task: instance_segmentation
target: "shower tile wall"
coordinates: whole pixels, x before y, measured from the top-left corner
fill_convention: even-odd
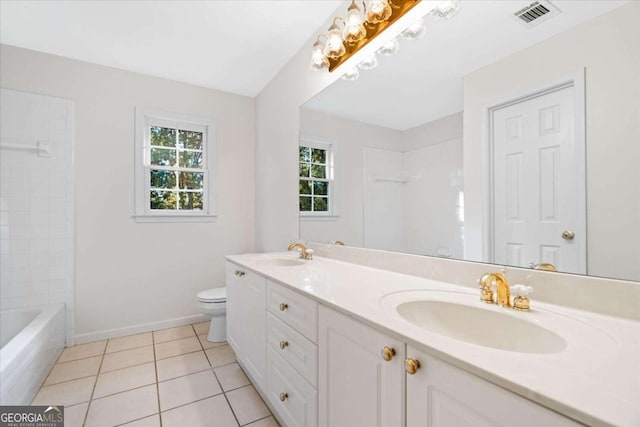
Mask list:
[[[73,197],[72,152],[74,109],[73,101],[5,89],[1,89],[0,98],[0,226],[0,305],[2,310],[37,306],[54,303],[65,303],[67,310],[67,341],[73,336]],[[36,147],[38,142],[51,144],[51,157],[46,157],[35,152],[10,148],[6,146]]]

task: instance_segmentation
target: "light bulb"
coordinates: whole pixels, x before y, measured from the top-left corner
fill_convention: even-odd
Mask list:
[[[350,81],[354,81],[358,79],[359,77],[359,72],[356,66],[354,68],[348,71],[343,74],[342,79]]]
[[[366,18],[368,22],[372,24],[376,24],[387,20],[391,17],[392,13],[392,9],[388,1],[389,0],[370,0],[367,5],[366,12]]]
[[[319,38],[323,36],[319,36],[313,46],[312,51],[310,66],[311,70],[316,71],[323,71],[328,70],[330,64],[328,59],[325,56],[323,52],[323,45]]]
[[[346,49],[340,33],[340,31],[336,23],[337,20],[342,18],[335,18],[328,32],[326,45],[324,50],[324,54],[327,58],[334,59],[338,59],[346,53]]]
[[[431,11],[432,16],[439,19],[443,20],[447,20],[451,18],[457,14],[460,10],[461,6],[459,0],[446,0],[443,1]]]
[[[423,19],[420,19],[419,21],[413,24],[404,30],[400,35],[405,39],[413,40],[421,38],[426,33],[426,28]]]
[[[400,48],[399,44],[396,38],[395,38],[387,42],[380,47],[377,51],[380,54],[384,56],[390,56],[398,52]]]
[[[365,38],[366,32],[362,15],[359,7],[355,4],[355,0],[352,0],[352,2],[348,9],[347,19],[346,20],[345,29],[343,34],[345,42],[353,44],[358,42]]]
[[[369,70],[373,69],[378,65],[378,61],[376,55],[372,54],[370,57],[366,58],[358,64],[358,68],[362,69],[363,70]]]

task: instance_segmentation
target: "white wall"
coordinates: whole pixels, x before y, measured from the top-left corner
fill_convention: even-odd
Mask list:
[[[338,217],[330,220],[315,220],[307,218],[300,223],[300,236],[306,240],[329,242],[339,240],[348,245],[357,246],[363,246],[363,222],[364,184],[363,177],[365,173],[364,152],[365,147],[391,149],[398,146],[399,142],[400,132],[390,129],[332,116],[302,108],[300,112],[300,133],[329,140],[334,143],[335,157],[336,203]]]
[[[487,107],[557,81],[586,68],[587,173],[588,275],[640,280],[640,170],[640,46],[640,2],[633,2],[627,5],[475,72],[465,78],[464,136],[465,206],[465,259],[481,259],[482,233],[482,154],[483,114]]]
[[[16,145],[26,149],[36,147],[38,143],[49,145],[51,152],[47,155],[4,147],[0,149],[0,309],[25,308],[63,302],[66,306],[68,343],[73,341],[74,294],[73,281],[73,197],[72,153],[74,118],[74,101],[15,91],[0,89],[0,143]]]
[[[188,322],[199,318],[195,295],[199,290],[220,286],[224,283],[224,255],[253,251],[255,243],[254,223],[255,201],[255,101],[244,97],[86,63],[0,44],[0,86],[75,100],[76,108],[75,148],[74,152],[76,239],[76,330],[78,342]],[[218,184],[217,208],[219,217],[215,223],[138,224],[133,220],[134,182],[134,106],[142,106],[209,117],[215,120],[217,126]]]

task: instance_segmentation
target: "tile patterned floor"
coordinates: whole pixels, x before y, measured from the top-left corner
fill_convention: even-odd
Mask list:
[[[107,427],[111,426],[144,427],[195,427],[206,426],[225,427],[229,426],[278,427],[277,423],[249,380],[235,360],[235,354],[226,343],[211,343],[206,340],[209,322],[145,333],[76,346],[65,349],[33,401],[34,405],[65,405],[65,427]]]

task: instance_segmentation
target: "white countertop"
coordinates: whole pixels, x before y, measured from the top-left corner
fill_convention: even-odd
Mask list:
[[[479,291],[470,288],[319,257],[298,266],[275,266],[263,261],[270,258],[298,259],[295,252],[227,256],[228,260],[258,273],[273,281],[301,292],[321,303],[356,317],[377,328],[394,335],[430,354],[513,392],[588,425],[640,426],[640,322],[616,318],[535,301],[535,290],[531,297],[531,312],[520,312],[482,303],[479,299]],[[484,309],[495,310],[530,321],[556,333],[567,341],[567,346],[560,352],[548,354],[522,353],[495,349],[461,341],[420,328],[402,318],[395,310],[397,303],[418,299],[425,295],[459,299],[462,303]],[[497,334],[501,331],[486,331]]]

